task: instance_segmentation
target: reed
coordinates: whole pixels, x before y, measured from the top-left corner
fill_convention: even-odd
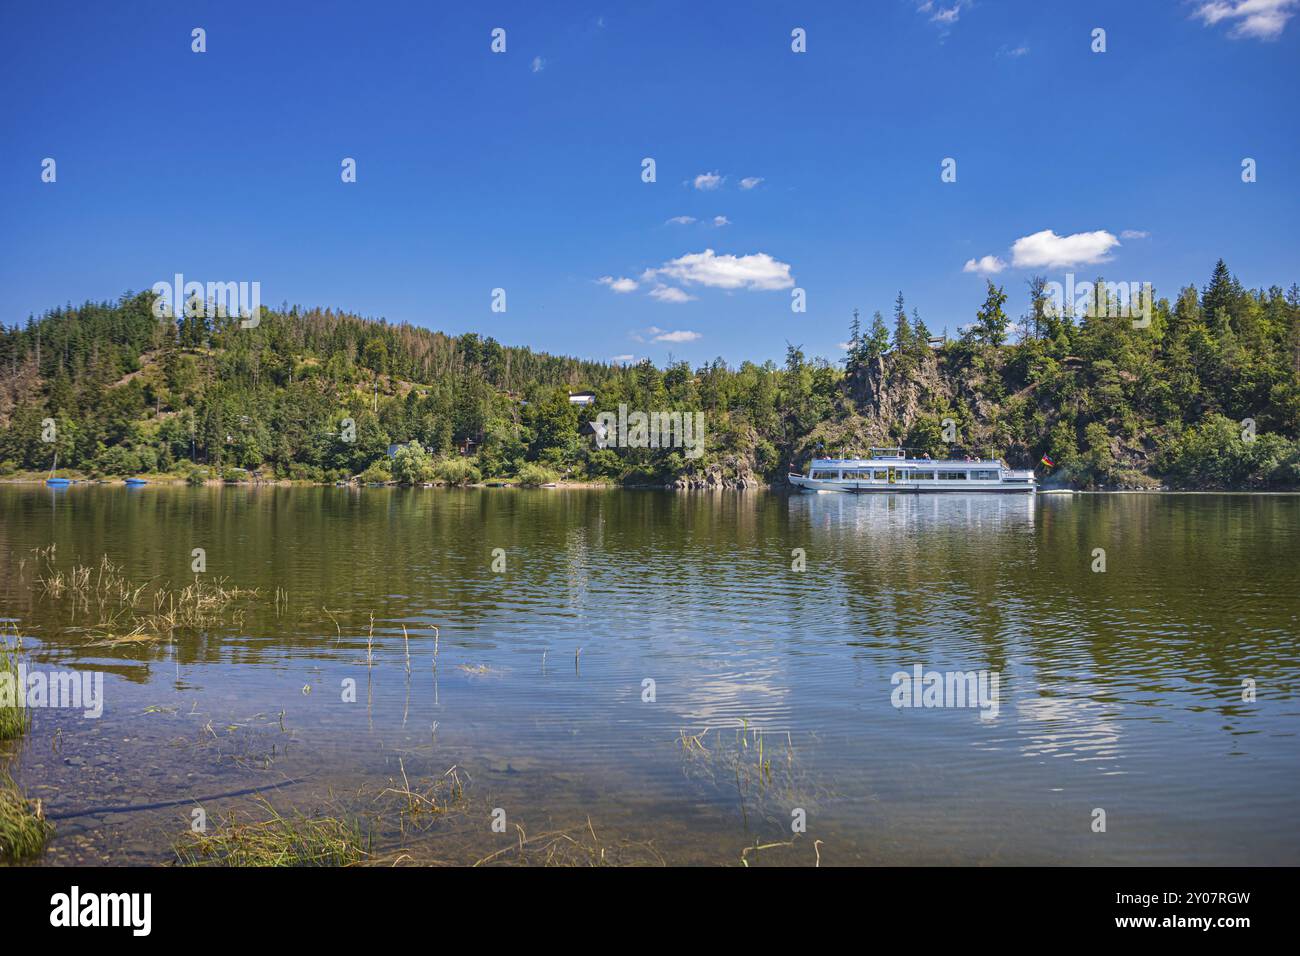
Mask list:
[[[0,740],[17,739],[25,733],[30,725],[30,713],[23,703],[24,688],[19,685],[18,666],[22,651],[22,639],[15,626],[12,631],[12,638],[8,632],[0,636]]]
[[[369,858],[370,848],[355,825],[337,817],[309,817],[296,813],[285,817],[262,801],[269,818],[256,822],[241,822],[232,816],[222,823],[212,833],[198,834],[190,833],[173,847],[179,863],[186,866],[283,867],[340,866],[356,865]]]
[[[6,774],[0,774],[0,862],[14,862],[30,859],[40,854],[53,829],[51,825],[45,818],[40,801],[31,802],[25,798],[13,780]]]
[[[599,838],[589,816],[584,827],[548,831],[530,836],[521,825],[516,824],[517,838],[508,845],[476,861],[473,866],[508,865],[557,867],[643,866],[667,866],[666,861],[651,842],[626,840],[608,841]]]
[[[122,569],[104,556],[97,566],[77,565],[65,570],[54,567],[52,548],[37,554],[46,563],[43,572],[35,575],[33,584],[47,599],[67,603],[74,617],[85,615],[94,627],[103,632],[108,642],[135,643],[167,639],[178,629],[202,629],[228,622],[242,624],[243,609],[235,606],[261,594],[259,590],[229,586],[224,578],[208,580],[196,575],[194,582],[179,589],[153,582],[135,585],[125,575]],[[276,590],[277,613],[288,607],[288,593]]]
[[[458,806],[463,806],[465,799],[465,786],[459,769],[456,765],[448,769],[441,778],[421,790],[413,790],[406,773],[403,759],[399,757],[399,769],[402,776],[402,784],[399,788],[394,781],[378,795],[382,797],[396,797],[401,803],[403,817],[415,817],[423,814],[437,816],[445,815]]]

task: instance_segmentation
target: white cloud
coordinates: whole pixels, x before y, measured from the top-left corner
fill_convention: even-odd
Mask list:
[[[725,215],[716,215],[713,220],[713,224],[716,228],[732,224],[730,221]]]
[[[694,188],[698,190],[705,191],[717,189],[721,185],[725,178],[716,171],[697,175],[693,181]]]
[[[534,73],[539,73],[545,68],[546,63],[541,56],[535,56],[531,64],[531,71]]]
[[[701,253],[687,254],[664,264],[656,273],[680,282],[724,289],[745,289],[753,291],[766,291],[789,288],[794,285],[790,265],[779,261],[764,252],[738,257],[730,254],[718,255],[710,248]]]
[[[635,360],[635,356],[632,354],[623,354],[619,355],[611,356],[611,361],[618,364],[630,364]]]
[[[838,348],[843,351],[849,351],[853,346],[853,342],[842,342],[837,344]]]
[[[929,14],[929,20],[946,26],[957,22],[962,11],[971,5],[972,0],[955,0],[947,5],[941,0],[918,0],[917,7],[918,13]]]
[[[666,224],[690,225],[696,221],[694,217],[686,215],[680,215],[667,220]]]
[[[1209,2],[1201,2],[1193,12],[1192,17],[1201,19],[1207,26],[1214,26],[1223,21],[1235,21],[1228,33],[1229,37],[1236,39],[1246,38],[1272,40],[1280,36],[1290,18],[1295,15],[1300,0],[1209,0]]]
[[[970,273],[978,273],[987,275],[1001,273],[1006,267],[1006,263],[995,255],[986,255],[978,259],[970,259],[963,265],[963,272]]]
[[[611,290],[617,293],[629,293],[636,290],[639,285],[637,281],[626,277],[620,277],[616,279],[611,276],[604,276],[596,280],[600,284],[608,286]]]
[[[675,331],[652,330],[658,333],[654,335],[653,341],[657,342],[680,343],[690,342],[701,338],[700,333],[685,330]]]
[[[763,177],[745,177],[740,182],[740,187],[744,190],[749,190],[754,188],[761,184],[764,180]]]
[[[659,301],[679,304],[695,300],[695,297],[678,288],[660,284],[649,292],[649,295]]]
[[[1114,235],[1103,230],[1058,237],[1053,230],[1047,229],[1015,240],[1012,247],[1012,264],[1019,268],[1033,268],[1040,267],[1053,268],[1092,264],[1107,261],[1109,251],[1120,242]]]
[[[1001,47],[997,53],[997,57],[1003,57],[1018,58],[1029,54],[1031,48],[1026,44],[1023,43],[1013,48],[1008,44]]]
[[[1146,231],[1136,230],[1123,230],[1120,234],[1120,239],[1131,240],[1145,239],[1149,237],[1150,233]]]

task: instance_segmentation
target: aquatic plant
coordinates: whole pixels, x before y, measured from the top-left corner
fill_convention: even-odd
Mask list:
[[[522,825],[516,824],[517,838],[508,845],[474,862],[475,867],[492,865],[585,866],[667,866],[666,861],[651,842],[626,840],[607,841],[599,838],[589,816],[584,827],[548,831],[530,837]]]
[[[369,856],[369,848],[356,825],[335,817],[308,817],[298,813],[284,817],[263,800],[269,819],[256,822],[240,822],[232,815],[209,833],[190,833],[173,847],[179,863],[186,866],[275,867],[346,866],[361,863]]]
[[[41,555],[46,563],[44,571],[35,576],[33,586],[50,600],[68,602],[74,616],[85,615],[88,624],[105,634],[98,644],[147,643],[167,639],[176,629],[200,629],[223,623],[241,624],[243,610],[235,606],[260,594],[260,590],[228,586],[225,578],[207,579],[196,575],[193,583],[177,589],[155,581],[135,586],[126,576],[123,570],[104,556],[97,566],[75,565],[67,570],[55,568],[52,552]],[[277,601],[287,605],[287,594],[278,594]]]
[[[11,862],[29,859],[40,854],[53,828],[45,818],[40,801],[31,802],[25,798],[13,780],[6,774],[0,774],[0,861]]]
[[[446,771],[441,778],[435,780],[425,788],[413,790],[406,772],[403,759],[399,758],[399,768],[403,780],[399,787],[395,780],[379,794],[380,799],[391,797],[399,800],[403,832],[409,821],[422,815],[435,817],[447,814],[456,808],[463,808],[466,801],[465,784],[458,767],[453,766]]]
[[[22,688],[19,683],[18,665],[22,649],[21,635],[14,628],[12,639],[7,633],[0,637],[0,740],[16,739],[23,735],[30,724],[30,713],[21,703]]]

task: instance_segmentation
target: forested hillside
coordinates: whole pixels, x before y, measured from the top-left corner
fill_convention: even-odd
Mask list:
[[[151,293],[129,294],[115,304],[69,305],[0,332],[0,473],[49,470],[56,450],[60,468],[95,477],[160,472],[234,477],[255,470],[263,476],[323,481],[365,474],[368,479],[585,478],[640,482],[773,480],[820,451],[865,451],[870,445],[901,444],[936,455],[979,451],[1027,468],[1050,456],[1053,478],[1080,486],[1251,488],[1300,487],[1300,287],[1245,290],[1220,261],[1202,291],[1193,286],[1155,304],[1148,328],[1115,315],[1054,315],[1038,279],[1031,281],[1019,319],[1011,317],[1007,291],[991,284],[960,338],[932,349],[924,323],[899,294],[889,321],[877,311],[865,329],[853,322],[846,359],[832,363],[789,345],[784,363],[621,366],[541,354],[470,334],[455,336],[323,310],[265,309],[253,330],[227,318],[157,319]],[[622,403],[635,410],[704,411],[705,454],[692,460],[679,449],[596,448],[579,426]],[[597,392],[596,404],[579,408],[567,399],[578,388]],[[414,440],[421,445],[390,461],[388,444]]]

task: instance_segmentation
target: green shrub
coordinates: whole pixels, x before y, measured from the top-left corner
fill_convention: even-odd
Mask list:
[[[617,453],[613,449],[605,448],[592,450],[587,456],[586,469],[588,477],[616,479],[622,475],[626,466]]]
[[[359,476],[359,480],[364,483],[386,483],[392,479],[390,460],[385,457],[377,460],[367,467]]]
[[[537,463],[526,463],[519,468],[516,478],[519,485],[527,487],[533,487],[553,483],[559,480],[559,474]]]
[[[434,465],[433,472],[435,478],[450,485],[465,485],[477,483],[481,480],[480,472],[472,463],[463,458],[448,458],[440,461]]]
[[[1241,424],[1216,413],[1168,443],[1161,452],[1157,466],[1176,487],[1237,488],[1286,487],[1300,482],[1300,444],[1273,433],[1258,433],[1251,442],[1244,439]]]
[[[394,479],[403,485],[414,485],[430,480],[434,471],[433,460],[418,441],[411,441],[396,450],[392,464],[392,474]]]
[[[324,479],[325,473],[321,468],[307,464],[293,463],[288,467],[288,476],[290,480],[295,481],[320,483]]]

